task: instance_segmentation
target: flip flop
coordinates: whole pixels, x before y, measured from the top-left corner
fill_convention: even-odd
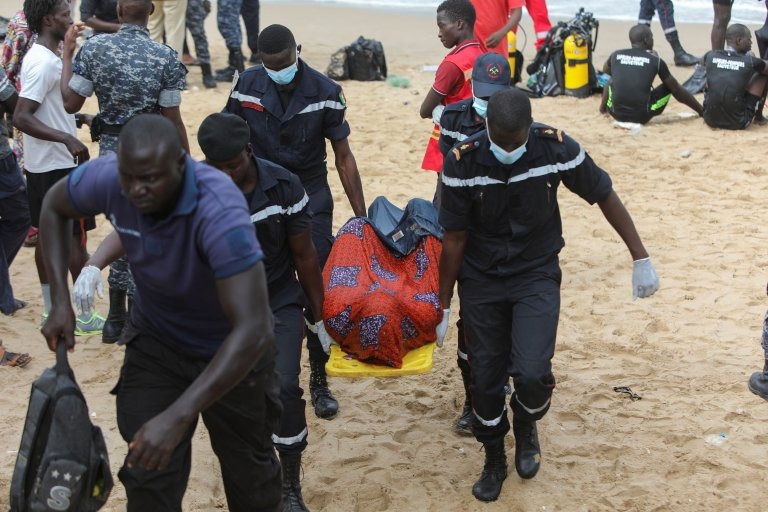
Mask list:
[[[0,343],[0,366],[17,367],[23,367],[27,365],[33,358],[27,353],[18,353],[8,352]]]

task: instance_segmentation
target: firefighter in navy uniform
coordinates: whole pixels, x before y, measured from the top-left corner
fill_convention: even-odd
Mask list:
[[[323,282],[317,255],[311,237],[311,215],[308,196],[295,175],[269,161],[252,157],[249,128],[243,119],[232,114],[216,113],[205,118],[198,130],[198,142],[206,158],[204,162],[228,174],[245,196],[264,256],[270,305],[275,321],[275,339],[277,350],[274,367],[280,378],[283,412],[272,440],[280,457],[283,480],[283,511],[293,512],[308,511],[302,497],[300,479],[302,454],[308,443],[308,434],[303,393],[299,380],[304,322],[302,315],[303,289],[316,317],[321,317],[324,297]],[[325,351],[329,350],[331,341],[321,319],[314,326]]]
[[[330,79],[308,66],[299,56],[300,49],[289,29],[281,25],[270,25],[259,34],[258,45],[263,64],[247,69],[234,83],[224,111],[235,114],[244,119],[249,125],[254,156],[274,162],[297,175],[309,197],[309,205],[313,213],[312,224],[312,237],[321,267],[327,259],[333,240],[332,230],[333,198],[328,184],[325,139],[331,142],[340,179],[355,216],[366,216],[366,210],[360,177],[355,159],[348,142],[350,128],[345,119],[346,102],[341,87]],[[328,387],[325,368],[328,358],[315,333],[307,332],[310,367],[310,395],[317,417],[330,418],[338,413],[338,403]],[[305,313],[309,324],[316,324],[310,308],[306,307]]]
[[[451,104],[445,107],[440,118],[441,131],[439,141],[440,150],[444,157],[455,144],[484,129],[484,122],[488,99],[493,93],[510,87],[511,79],[511,72],[508,60],[493,51],[479,55],[474,63],[470,82],[472,91],[472,97]]]
[[[726,30],[726,50],[711,50],[704,57],[707,80],[707,88],[705,92],[703,118],[710,127],[736,130],[748,127],[753,121],[764,122],[762,115],[758,110],[759,101],[765,94],[768,81],[768,63],[750,54],[752,43],[750,31],[744,24],[733,24]]]
[[[473,485],[473,495],[481,501],[496,501],[508,472],[503,438],[510,429],[504,388],[511,376],[515,388],[509,404],[513,412],[512,428],[515,438],[515,468],[522,478],[533,478],[539,469],[540,452],[536,423],[548,411],[555,380],[551,367],[559,315],[561,272],[557,255],[564,245],[556,193],[560,182],[591,204],[597,203],[608,221],[624,241],[634,261],[632,281],[634,297],[650,297],[659,287],[658,277],[627,210],[614,190],[609,175],[595,164],[578,143],[558,130],[532,122],[530,101],[524,92],[512,88],[493,94],[487,107],[487,130],[478,133],[452,149],[444,161],[440,221],[445,230],[440,266],[440,298],[445,312],[435,334],[440,342],[445,336],[454,284],[458,281],[472,383],[473,434],[485,447],[485,464],[480,479]]]
[[[471,80],[473,97],[450,104],[444,110],[440,119],[441,134],[439,140],[440,150],[445,158],[454,145],[485,129],[485,117],[488,100],[493,93],[510,88],[511,74],[509,60],[494,52],[489,52],[478,57],[474,63]],[[461,414],[455,423],[455,430],[461,434],[471,435],[472,417],[471,397],[469,388],[470,382],[470,370],[467,358],[467,352],[462,320],[460,311],[457,325],[458,334],[457,361],[461,374],[465,392],[465,399]],[[435,206],[439,208],[441,181],[438,182],[435,198]]]
[[[653,50],[653,33],[647,25],[636,25],[629,30],[629,37],[632,48],[614,51],[604,65],[603,71],[612,77],[609,83],[604,89],[600,108],[600,112],[609,114],[618,121],[639,123],[644,124],[663,112],[672,96],[701,115],[703,108],[693,95],[681,86],[671,73],[666,63]],[[653,82],[657,75],[663,83],[654,89]]]

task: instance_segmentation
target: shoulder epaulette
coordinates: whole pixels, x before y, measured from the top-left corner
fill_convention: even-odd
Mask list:
[[[564,134],[562,130],[546,126],[544,126],[536,129],[536,133],[539,138],[549,139],[556,140],[561,143],[563,142],[563,136]]]
[[[461,157],[474,150],[481,144],[476,140],[473,141],[465,142],[455,147],[451,150],[456,160],[456,161],[460,161]]]

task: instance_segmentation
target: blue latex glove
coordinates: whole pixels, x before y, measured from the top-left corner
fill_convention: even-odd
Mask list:
[[[443,309],[443,317],[441,321],[436,328],[436,343],[438,347],[442,347],[447,331],[449,323],[450,309]]]
[[[659,278],[652,263],[649,258],[644,258],[633,262],[633,272],[632,279],[633,299],[650,297],[659,289]]]

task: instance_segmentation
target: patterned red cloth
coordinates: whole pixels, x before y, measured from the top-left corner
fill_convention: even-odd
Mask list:
[[[359,217],[349,221],[339,232],[323,271],[325,290],[323,317],[327,331],[339,344],[343,350],[362,361],[401,368],[404,356],[410,351],[435,340],[435,328],[443,316],[438,296],[439,286],[438,265],[442,246],[440,240],[433,236],[425,236],[411,253],[404,257],[397,257],[381,242],[372,226]]]

